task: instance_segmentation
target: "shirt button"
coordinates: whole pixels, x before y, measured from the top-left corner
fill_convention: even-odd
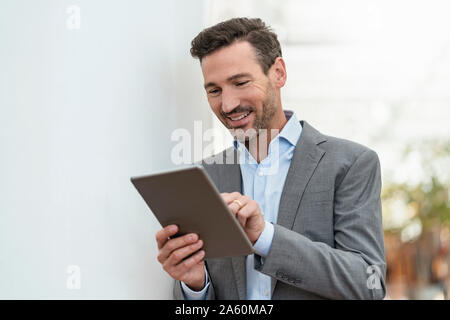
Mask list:
[[[268,292],[269,293],[267,289],[264,291],[264,295],[267,296],[268,296]]]

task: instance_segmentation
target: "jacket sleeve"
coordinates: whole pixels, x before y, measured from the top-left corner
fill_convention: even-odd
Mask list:
[[[180,280],[175,280],[173,290],[173,296],[174,300],[186,300],[183,291]],[[208,276],[209,286],[207,290],[205,300],[215,300],[215,294],[212,282],[208,271]]]

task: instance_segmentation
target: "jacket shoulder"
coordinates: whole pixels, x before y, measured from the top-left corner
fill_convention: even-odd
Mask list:
[[[321,149],[325,152],[325,157],[329,163],[330,162],[343,168],[348,168],[359,158],[365,162],[367,161],[375,163],[379,162],[378,156],[376,152],[370,148],[357,142],[329,135],[323,134],[304,121],[303,124],[303,128],[306,132],[305,136],[299,139],[305,138],[310,139]]]
[[[349,140],[329,135],[325,135],[310,125],[310,124],[303,120],[299,122],[301,122],[303,129],[300,139],[306,139],[313,143],[318,145],[320,148],[329,153],[338,155],[342,157],[356,158],[360,155],[366,152],[371,153],[376,153],[366,146],[356,142]]]
[[[370,148],[357,142],[337,137],[324,135],[326,141],[320,144],[321,148],[328,152],[334,153],[341,156],[345,156],[351,158],[357,158],[363,154],[367,154],[376,155],[376,152]]]

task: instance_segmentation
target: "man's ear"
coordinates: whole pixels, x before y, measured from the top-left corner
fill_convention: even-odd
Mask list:
[[[269,70],[270,75],[272,82],[275,86],[275,87],[280,88],[284,86],[286,82],[287,78],[287,75],[285,63],[282,57],[276,57],[275,61]]]

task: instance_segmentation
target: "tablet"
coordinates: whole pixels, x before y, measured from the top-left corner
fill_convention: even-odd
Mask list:
[[[147,204],[159,222],[164,227],[171,224],[175,224],[180,228],[176,236],[180,236],[189,233],[196,233],[204,241],[205,259],[220,258],[247,255],[254,252],[253,247],[245,232],[234,215],[223,200],[218,190],[203,167],[199,165],[140,177],[132,177],[131,181]]]

